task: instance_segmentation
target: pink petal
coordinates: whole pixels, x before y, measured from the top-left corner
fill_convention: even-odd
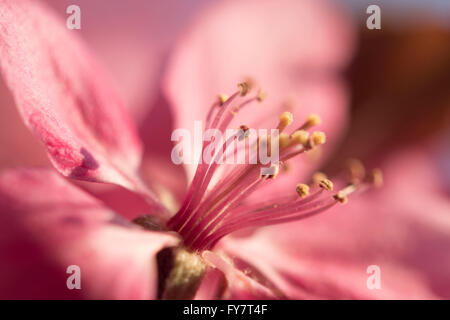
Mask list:
[[[0,124],[0,144],[2,147],[0,151],[0,171],[4,168],[10,168],[14,166],[23,166],[50,165],[48,158],[40,143],[33,136],[24,124],[15,106],[14,100],[10,92],[0,77],[0,103],[1,107]]]
[[[450,298],[450,259],[447,253],[450,249],[450,202],[440,189],[439,175],[433,170],[433,165],[427,154],[413,150],[404,152],[387,161],[384,167],[385,185],[378,191],[352,197],[347,205],[332,209],[327,213],[309,220],[272,227],[261,230],[250,238],[233,239],[229,238],[223,241],[224,249],[254,266],[276,285],[281,291],[293,298],[362,298],[407,299]],[[369,290],[365,285],[369,276],[366,272],[369,265],[378,265],[381,271],[381,290]]]
[[[143,157],[141,174],[161,200],[170,209],[178,206],[176,202],[181,203],[184,199],[185,193],[187,189],[187,178],[183,167],[173,163],[171,156],[172,149],[174,145],[171,140],[171,136],[174,128],[173,117],[171,111],[171,107],[163,96],[159,94],[154,106],[147,115],[140,130],[140,135],[143,141],[145,149]],[[164,199],[168,197],[173,198],[173,201],[169,199],[171,203],[166,204]]]
[[[170,139],[172,125],[170,116],[166,104],[160,104],[150,112],[148,119],[144,121],[146,125],[140,132],[145,146],[140,173],[142,178],[146,183],[162,205],[171,212],[175,212],[184,199],[187,184],[185,172],[182,166],[178,166],[173,163],[170,158],[172,145]],[[99,184],[94,184],[87,182],[81,182],[83,188],[91,193],[96,197],[108,204],[114,211],[131,220],[141,215],[148,210],[148,204],[140,197],[135,194],[115,185]]]
[[[349,61],[352,45],[352,35],[348,24],[340,10],[322,1],[297,1],[291,0],[273,1],[224,1],[216,4],[199,16],[195,23],[185,34],[171,58],[169,71],[166,80],[166,94],[174,106],[176,127],[193,130],[194,120],[204,120],[208,109],[218,93],[231,93],[236,91],[236,84],[247,77],[254,78],[268,93],[268,99],[261,105],[250,107],[239,114],[231,129],[242,124],[264,126],[263,122],[273,128],[277,123],[279,114],[286,109],[283,106],[285,101],[294,101],[294,126],[302,122],[309,113],[317,113],[322,116],[324,125],[317,127],[328,134],[331,145],[337,140],[346,120],[347,95],[337,72]],[[191,175],[193,169],[187,168]],[[307,169],[299,168],[304,173]]]
[[[48,298],[135,299],[151,299],[156,297],[157,283],[156,254],[163,248],[176,245],[177,241],[175,237],[166,233],[149,232],[122,221],[114,213],[107,209],[98,201],[75,187],[51,170],[12,170],[0,176],[0,258],[2,262],[0,266],[0,298]],[[66,280],[70,275],[66,271],[69,265],[78,265],[81,271],[81,290],[69,290],[66,285]]]
[[[69,5],[76,4],[82,9],[82,23],[81,30],[76,32],[82,36],[110,72],[118,90],[135,120],[146,125],[142,121],[150,110],[154,101],[158,94],[160,77],[163,71],[167,54],[175,39],[177,34],[190,18],[197,8],[207,0],[192,0],[187,2],[175,0],[156,1],[140,0],[115,1],[103,0],[79,0],[75,2],[70,0],[46,0],[63,19],[67,19],[66,9]]]
[[[157,215],[160,212],[155,212],[159,208],[150,206],[146,199],[135,193],[116,185],[92,183],[83,181],[77,181],[73,183],[95,198],[101,201],[108,207],[115,212],[119,214],[124,218],[131,221],[145,214],[152,212]]]
[[[35,1],[5,1],[0,2],[1,18],[1,43],[0,51],[2,72],[7,84],[14,96],[18,108],[26,124],[46,147],[51,161],[58,170],[66,176],[80,179],[115,183],[130,188],[135,188],[135,171],[140,164],[141,154],[140,143],[133,126],[116,94],[110,89],[98,66],[94,63],[82,44],[66,29],[65,21],[56,19],[52,13]]]

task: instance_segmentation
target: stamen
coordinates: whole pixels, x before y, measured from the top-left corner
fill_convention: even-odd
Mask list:
[[[280,133],[279,137],[279,148],[282,149],[283,149],[289,145],[290,141],[289,135],[285,133]]]
[[[349,201],[348,200],[347,196],[345,196],[342,192],[338,192],[334,197],[334,199],[338,200],[340,203],[345,204]]]
[[[328,191],[332,191],[333,189],[333,184],[331,180],[324,178],[326,179],[322,179],[319,183],[319,187],[323,189]]]
[[[313,184],[318,185],[319,185],[321,181],[327,179],[327,178],[326,174],[325,174],[321,172],[317,172],[313,174],[312,179]]]
[[[240,201],[255,190],[259,184],[265,180],[265,178],[260,179],[248,183],[242,188],[235,188],[226,196],[217,201],[214,207],[208,209],[202,220],[200,221],[184,234],[186,242],[190,242],[194,245],[196,245],[197,238],[201,242],[201,235],[205,236],[219,223],[227,216],[227,209],[230,210],[234,208],[239,201]]]
[[[176,230],[184,225],[189,216],[189,213],[200,201],[205,192],[216,166],[213,166],[213,170],[209,170],[209,165],[202,162],[202,163],[197,166],[196,172],[189,188],[188,193],[180,209],[175,216],[168,221],[168,226]],[[224,113],[237,98],[239,94],[239,90],[232,95],[226,100],[213,119],[208,119],[207,121],[206,128],[219,128],[220,131],[224,131],[227,125],[231,122],[232,118],[227,116],[222,120]],[[202,154],[207,142],[202,143]],[[215,109],[215,105],[213,105],[211,110]],[[211,111],[208,115],[209,117],[212,113]],[[208,179],[204,177],[209,177]]]
[[[303,130],[298,130],[293,133],[291,137],[291,141],[288,147],[295,146],[299,144],[303,147],[289,153],[285,152],[280,155],[280,158],[282,161],[286,161],[291,158],[296,156],[301,153],[311,150],[317,146],[322,144],[326,142],[326,137],[324,133],[319,131],[313,133],[307,138],[309,134]]]
[[[300,183],[295,186],[296,193],[286,193],[272,199],[263,198],[261,202],[245,203],[245,199],[269,180],[277,178],[280,170],[286,166],[286,161],[306,151],[310,151],[326,142],[326,134],[320,131],[308,132],[310,128],[321,123],[320,117],[314,114],[309,115],[304,123],[290,135],[283,132],[293,121],[292,112],[286,111],[281,114],[277,125],[278,135],[272,138],[278,138],[280,153],[277,165],[265,166],[258,161],[260,143],[266,143],[268,156],[271,152],[271,135],[263,135],[250,143],[244,142],[237,151],[233,149],[236,141],[241,141],[247,138],[251,132],[249,126],[242,124],[235,133],[220,146],[215,147],[212,162],[203,162],[199,163],[185,200],[176,215],[169,220],[167,226],[181,235],[184,240],[184,245],[192,250],[200,250],[211,249],[220,239],[228,234],[244,228],[264,226],[304,219],[324,212],[339,202],[344,203],[348,201],[348,196],[354,192],[363,190],[372,185],[377,186],[382,185],[382,176],[379,169],[375,169],[366,178],[364,168],[360,162],[354,160],[348,163],[352,183],[348,185],[332,196],[328,192],[333,190],[333,182],[320,172],[314,174],[310,185]],[[254,102],[262,102],[267,94],[261,90],[251,97],[245,97],[252,89],[251,81],[238,83],[238,90],[229,97],[221,94],[208,112],[206,128],[213,128],[223,132],[242,108]],[[220,165],[220,157],[231,155],[236,156],[235,152],[257,149],[257,154],[250,156],[249,163],[242,166],[236,166],[222,172],[218,183],[211,185]],[[202,154],[206,147],[206,143],[202,144]],[[337,181],[341,185],[343,181]]]
[[[244,96],[248,94],[251,90],[253,85],[253,83],[249,80],[238,84],[238,87],[240,96]]]
[[[297,130],[307,130],[312,127],[317,125],[321,124],[321,118],[316,114],[312,114],[308,116],[306,120]]]
[[[333,198],[344,204],[348,202],[348,196],[357,190],[357,185],[353,184],[351,184],[346,187],[338,192]]]
[[[349,175],[349,179],[351,183],[355,184],[359,184],[363,181],[366,174],[366,171],[364,166],[361,161],[357,159],[351,158],[346,161],[346,167]]]
[[[203,242],[203,246],[206,248],[211,248],[225,235],[240,229],[245,228],[250,226],[255,227],[295,221],[310,217],[325,211],[335,205],[337,203],[332,199],[327,199],[305,204],[304,205],[301,201],[287,205],[273,206],[273,208],[264,210],[259,213],[251,212],[246,215],[243,215],[234,217],[230,216],[227,220],[224,220],[222,226],[209,235]]]
[[[258,102],[262,102],[263,101],[267,98],[267,93],[264,91],[260,89],[258,91],[257,98]]]
[[[296,187],[296,191],[298,195],[302,198],[304,198],[309,195],[309,189],[310,189],[308,185],[300,183]]]
[[[309,136],[309,134],[307,131],[301,130],[297,130],[291,135],[290,140],[289,146],[299,145],[303,145],[304,146],[307,144]]]
[[[310,136],[306,145],[306,149],[308,150],[312,149],[317,146],[324,144],[326,141],[326,136],[324,132],[318,131],[314,131]]]
[[[223,94],[219,94],[218,97],[219,102],[219,106],[223,106],[223,104],[227,101],[229,97],[227,95]]]
[[[293,122],[293,116],[291,112],[286,111],[282,113],[279,118],[279,123],[277,127],[280,133],[281,132],[288,126]]]

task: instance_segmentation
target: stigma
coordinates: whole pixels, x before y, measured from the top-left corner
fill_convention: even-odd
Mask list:
[[[292,193],[282,194],[269,199],[265,198],[259,201],[250,200],[250,196],[258,191],[263,186],[285,174],[290,174],[289,170],[281,170],[292,160],[326,143],[326,136],[324,132],[311,130],[321,123],[321,118],[315,114],[308,115],[299,127],[289,130],[294,120],[294,114],[285,110],[274,122],[274,131],[251,142],[249,136],[251,129],[247,124],[240,125],[232,136],[215,150],[215,158],[236,151],[228,149],[235,144],[229,142],[245,141],[244,151],[253,148],[258,151],[256,160],[225,167],[220,161],[204,162],[199,163],[185,199],[177,213],[168,222],[166,227],[179,233],[183,239],[185,247],[193,251],[211,250],[223,237],[242,229],[261,227],[302,220],[322,213],[339,204],[347,203],[350,197],[373,186],[379,187],[382,183],[382,174],[377,168],[368,174],[361,162],[353,159],[347,163],[348,174],[334,181],[321,172],[316,172],[309,182],[300,182],[292,186]],[[209,110],[206,117],[206,129],[217,129],[224,133],[234,118],[240,120],[239,113],[242,109],[251,107],[255,103],[262,103],[267,94],[259,89],[256,94],[251,94],[255,84],[249,81],[237,84],[237,91],[229,95],[220,94]],[[278,163],[264,163],[259,160],[261,142],[265,142],[269,156],[274,143],[278,149]],[[276,188],[272,194],[278,194]],[[336,186],[341,187],[335,191]]]

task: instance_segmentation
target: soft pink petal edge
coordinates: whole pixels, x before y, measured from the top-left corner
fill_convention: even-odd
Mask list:
[[[339,207],[312,219],[263,229],[248,238],[227,238],[222,241],[222,248],[232,256],[244,260],[261,272],[290,298],[337,298],[390,299],[421,299],[448,298],[450,294],[450,259],[446,253],[450,250],[450,202],[440,188],[439,177],[433,168],[433,161],[424,150],[407,150],[386,160],[384,167],[385,186],[378,191],[352,198],[347,205]],[[367,268],[371,265],[379,266],[381,271],[381,290],[370,290],[366,284],[368,277]]]
[[[156,260],[157,253],[163,248],[177,245],[178,239],[171,234],[145,231],[124,221],[94,198],[77,188],[53,171],[46,169],[24,169],[7,171],[0,178],[0,240],[0,254],[2,263],[0,267],[0,296],[4,298],[99,299],[156,299],[158,275]],[[69,274],[65,272],[70,265],[80,266],[81,275],[81,290],[69,290],[66,284]]]

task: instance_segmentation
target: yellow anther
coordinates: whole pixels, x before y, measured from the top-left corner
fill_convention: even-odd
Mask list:
[[[362,182],[366,174],[366,172],[365,168],[363,164],[360,160],[351,158],[353,159],[348,159],[346,162],[346,166],[348,171],[349,177],[351,183],[358,184]]]
[[[246,82],[239,83],[238,86],[240,96],[244,96],[248,94],[251,90],[252,89],[252,85],[251,81],[244,81]]]
[[[343,204],[346,204],[348,201],[348,197],[341,191],[339,191],[334,197],[334,199],[338,201]]]
[[[277,127],[277,129],[281,132],[288,126],[293,122],[293,116],[291,112],[286,111],[281,114],[279,118],[279,123]]]
[[[306,120],[299,129],[306,130],[314,126],[321,124],[321,118],[316,114],[312,114],[308,116]]]
[[[309,134],[307,131],[301,130],[297,130],[291,135],[290,140],[290,146],[295,145],[306,145],[307,141],[308,143]]]
[[[313,174],[312,179],[313,184],[318,185],[319,185],[321,181],[327,179],[327,178],[326,174],[325,174],[321,172],[317,172]]]
[[[218,97],[220,107],[221,106],[227,101],[229,97],[227,95],[223,94],[219,94]]]
[[[326,137],[325,133],[320,131],[316,131],[311,134],[311,138],[315,146],[316,145],[320,145],[325,143],[326,141]]]
[[[309,195],[309,186],[305,184],[299,183],[301,184],[297,184],[296,189],[297,194],[302,198],[307,197],[305,196]]]
[[[324,132],[318,131],[314,131],[310,136],[307,144],[307,148],[310,149],[311,149],[319,145],[321,145],[325,143],[326,141],[326,136]]]
[[[289,135],[285,133],[280,133],[278,137],[279,137],[279,148],[282,149],[288,146],[290,141]]]
[[[356,185],[352,184],[351,184],[346,187],[338,192],[333,198],[344,204],[348,201],[348,195],[349,195],[356,191],[358,188]]]
[[[331,180],[324,178],[326,179],[322,179],[319,183],[319,187],[328,191],[332,191],[333,189],[333,184]]]
[[[264,101],[267,97],[267,93],[264,91],[260,89],[261,90],[258,90],[257,98],[258,102],[260,102]]]
[[[372,170],[369,176],[370,182],[376,187],[381,187],[383,183],[383,178],[382,171],[379,169],[377,168]]]

